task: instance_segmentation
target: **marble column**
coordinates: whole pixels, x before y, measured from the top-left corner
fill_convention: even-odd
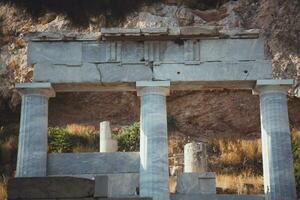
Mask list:
[[[167,128],[166,96],[169,95],[170,82],[166,81],[154,81],[144,82],[137,82],[137,90],[138,94],[141,98],[140,131],[140,196],[145,197],[151,197],[155,200],[170,200],[168,185],[169,178],[168,163],[168,151]]]
[[[206,148],[206,144],[202,142],[197,142],[199,143],[193,142],[189,143],[184,146],[184,172],[188,173],[191,172],[207,172],[207,161]]]
[[[118,144],[117,140],[113,139],[112,138],[110,123],[109,121],[104,121],[100,123],[100,152],[117,152],[118,148]]]
[[[22,96],[21,117],[20,124],[20,128],[18,150],[17,162],[16,177],[41,177],[46,176],[47,152],[47,139],[48,117],[48,101],[49,97],[55,96],[55,93],[50,84],[51,83],[26,83],[24,84],[20,84],[16,86]]]
[[[287,101],[287,91],[293,82],[292,80],[264,80],[260,81],[257,81],[256,90],[260,96],[261,133],[262,143],[263,163],[264,187],[266,199],[271,200],[296,200],[296,192],[293,162],[291,147],[291,139],[290,134]]]

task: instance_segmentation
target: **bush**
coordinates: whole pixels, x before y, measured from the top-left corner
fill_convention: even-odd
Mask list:
[[[169,116],[168,114],[167,121],[168,127],[168,131],[172,131],[173,132],[177,130],[177,121],[175,117],[171,115]]]
[[[139,151],[140,141],[140,124],[137,122],[136,122],[123,129],[123,130],[120,135],[116,136],[116,138],[118,141],[119,150],[122,151]]]
[[[15,124],[11,124],[4,127],[0,127],[0,173],[3,174],[10,176],[13,174],[16,166],[17,155],[18,143],[18,138],[19,126]]]
[[[68,132],[65,128],[60,128],[56,127],[54,128],[48,128],[48,138],[49,152],[54,153],[60,153],[71,152],[72,150],[72,145],[70,136]]]

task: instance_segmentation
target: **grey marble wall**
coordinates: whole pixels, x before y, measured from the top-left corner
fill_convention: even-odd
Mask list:
[[[108,174],[131,173],[138,173],[140,160],[138,152],[110,152],[102,153],[95,152],[91,153],[52,153],[48,155],[47,175],[51,176],[68,175],[87,175]]]

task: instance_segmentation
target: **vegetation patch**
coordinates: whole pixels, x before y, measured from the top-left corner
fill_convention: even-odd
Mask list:
[[[208,158],[209,171],[214,171],[217,175],[217,186],[218,193],[259,194],[263,193],[262,159],[261,144],[261,139],[256,139],[248,140],[232,138],[216,138],[208,141]],[[49,127],[48,132],[48,136],[49,152],[61,153],[70,152],[99,152],[99,132],[93,126],[85,126],[74,124],[64,127]],[[7,177],[13,177],[16,166],[18,140],[18,135],[19,129],[17,124],[4,127],[0,127],[0,168],[2,176],[0,179],[0,199],[6,199],[6,188]],[[118,133],[114,133],[113,137],[117,139],[120,151],[139,151],[140,129],[140,124],[136,122],[126,127],[121,129]],[[297,191],[299,196],[300,186],[300,131],[294,130],[292,136],[292,149],[294,160],[295,176],[297,184]],[[169,158],[174,154],[183,153],[184,144],[194,139],[178,134],[172,133],[169,138]],[[175,165],[171,161],[170,165]]]
[[[139,151],[140,141],[140,123],[136,122],[123,129],[120,134],[116,136],[117,141],[118,141],[119,150],[122,151]]]

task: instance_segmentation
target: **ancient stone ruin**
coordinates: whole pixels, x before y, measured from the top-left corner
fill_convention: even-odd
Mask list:
[[[16,178],[10,181],[8,191],[10,199],[143,199],[164,200],[241,199],[296,200],[295,182],[292,161],[291,146],[286,94],[294,80],[272,80],[272,63],[264,54],[264,41],[259,37],[258,30],[243,30],[223,32],[216,27],[203,26],[197,27],[134,29],[104,28],[98,33],[84,34],[39,33],[31,36],[28,51],[28,62],[34,66],[34,79],[32,83],[20,84],[16,86],[22,96],[22,106]],[[186,145],[184,173],[177,177],[177,192],[171,195],[168,186],[169,176],[168,155],[166,97],[174,90],[213,90],[215,89],[252,90],[254,95],[260,95],[262,149],[263,153],[264,188],[265,194],[261,196],[216,195],[214,172],[207,172],[205,155],[201,157],[201,152],[205,151],[205,147],[194,144]],[[54,97],[57,92],[83,92],[85,91],[101,92],[106,91],[136,91],[141,100],[140,127],[140,152],[115,152],[116,146],[110,137],[109,124],[103,124],[103,139],[108,141],[109,145],[99,152],[89,153],[47,153],[48,99]]]

